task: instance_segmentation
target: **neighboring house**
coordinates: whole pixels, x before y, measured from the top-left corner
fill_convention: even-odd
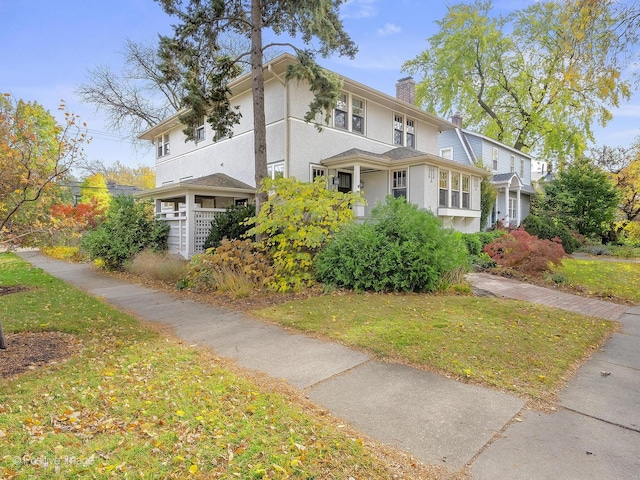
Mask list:
[[[480,180],[487,172],[469,163],[457,162],[438,156],[438,136],[440,132],[454,129],[455,125],[413,106],[416,85],[411,78],[401,79],[396,86],[398,99],[344,77],[342,93],[328,123],[319,132],[315,125],[304,120],[312,95],[307,85],[296,81],[284,82],[286,66],[295,60],[291,55],[285,54],[269,62],[265,69],[265,109],[267,129],[268,175],[294,177],[302,181],[311,181],[318,176],[326,176],[328,187],[343,191],[360,191],[367,203],[353,208],[360,219],[370,216],[372,208],[389,195],[403,196],[421,208],[430,210],[441,219],[444,225],[465,232],[479,231],[480,203]],[[211,127],[203,121],[196,131],[196,141],[186,141],[178,114],[171,117],[143,133],[140,138],[154,142],[156,149],[156,189],[143,193],[141,198],[154,198],[158,216],[171,223],[170,251],[189,257],[202,251],[211,218],[230,205],[253,201],[255,188],[251,77],[248,73],[229,84],[232,92],[231,105],[239,105],[242,116],[240,124],[235,126],[233,136],[213,142]]]
[[[136,195],[141,193],[144,190],[135,186],[114,184],[113,182],[107,182],[107,190],[111,196],[128,195]],[[56,183],[60,186],[69,189],[71,194],[73,197],[73,202],[74,206],[78,204],[82,196],[82,186],[84,182],[80,181],[71,181],[63,180]]]
[[[517,227],[530,212],[531,197],[537,193],[532,186],[532,157],[520,151],[480,134],[462,128],[462,117],[457,113],[451,120],[456,125],[456,129],[443,131],[439,136],[438,143],[440,156],[467,165],[472,165],[484,168],[492,174],[491,180],[497,191],[496,201],[490,217],[482,228],[488,228],[500,221],[506,227]]]

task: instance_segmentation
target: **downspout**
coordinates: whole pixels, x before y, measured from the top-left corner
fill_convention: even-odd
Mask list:
[[[290,138],[290,124],[289,120],[290,112],[290,104],[288,83],[282,78],[274,72],[271,64],[269,64],[267,68],[270,73],[283,85],[284,89],[284,129],[283,133],[284,151],[284,177],[289,178]]]

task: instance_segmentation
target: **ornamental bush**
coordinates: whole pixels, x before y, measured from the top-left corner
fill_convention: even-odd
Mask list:
[[[441,282],[443,275],[467,265],[467,250],[460,234],[441,227],[439,220],[429,212],[422,210],[400,198],[387,197],[386,203],[375,208],[372,213],[372,220],[361,224],[353,224],[340,232],[320,251],[315,260],[315,270],[317,279],[325,284],[357,290],[430,292],[445,286]]]
[[[293,178],[266,179],[260,190],[269,194],[268,200],[264,202],[258,214],[247,222],[255,226],[246,233],[250,235],[260,235],[270,252],[275,270],[275,277],[268,287],[277,291],[299,290],[312,284],[314,280],[312,266],[316,253],[333,235],[354,218],[352,207],[360,197],[355,193],[343,193],[327,188],[325,177],[317,177],[313,183],[301,182]]]
[[[541,239],[552,240],[555,238],[559,238],[566,253],[571,254],[582,246],[579,240],[561,220],[552,218],[547,216],[537,215],[528,215],[524,220],[521,225],[530,235],[534,235]]]
[[[99,264],[110,270],[121,270],[125,262],[144,249],[155,251],[161,251],[166,250],[169,230],[169,224],[154,219],[153,206],[150,202],[137,202],[130,196],[117,196],[112,199],[107,212],[105,221],[94,230],[88,232],[82,239],[82,247],[89,255],[92,260],[99,260]]]
[[[520,228],[505,235],[485,246],[484,251],[499,265],[509,267],[523,274],[538,275],[551,270],[551,265],[560,265],[565,254],[563,247],[558,239],[554,240],[539,239],[537,236],[531,235],[524,230]]]
[[[215,248],[219,246],[224,238],[229,240],[242,239],[250,228],[246,223],[246,220],[255,215],[255,205],[249,203],[248,205],[234,206],[228,208],[225,212],[217,214],[211,222],[211,228],[204,245],[205,250],[211,248]]]

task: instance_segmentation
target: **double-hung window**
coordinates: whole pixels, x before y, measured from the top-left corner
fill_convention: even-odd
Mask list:
[[[403,197],[407,197],[407,170],[398,170],[392,172],[392,193],[395,198]]]
[[[449,172],[441,170],[439,178],[439,207],[448,207],[449,203],[448,204],[449,191],[448,187],[449,183]]]
[[[462,208],[469,209],[470,207],[470,177],[467,175],[462,175]]]
[[[364,100],[346,93],[341,93],[334,109],[334,127],[365,135],[365,104]]]
[[[195,129],[194,135],[196,143],[201,141],[205,139],[205,125],[204,118],[202,118],[200,123]]]
[[[451,208],[460,208],[460,175],[456,173],[452,173],[451,178]]]
[[[156,140],[157,148],[157,156],[158,158],[169,154],[169,134],[165,132],[165,134],[158,136]]]
[[[415,120],[404,116],[403,114],[394,113],[393,128],[393,142],[395,145],[404,146],[415,148],[416,144],[416,137]]]
[[[493,147],[492,150],[492,169],[495,170],[493,171],[498,170],[498,149],[497,147]]]
[[[525,160],[521,158],[520,161],[520,177],[523,178],[524,178],[525,170]]]
[[[510,171],[511,173],[515,173],[516,169],[515,166],[515,155],[512,154],[510,157]]]

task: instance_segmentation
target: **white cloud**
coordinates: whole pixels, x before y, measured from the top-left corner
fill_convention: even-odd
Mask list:
[[[613,110],[612,113],[614,118],[621,117],[629,117],[640,118],[640,104],[630,104],[628,105],[624,105]]]
[[[377,0],[349,0],[343,4],[341,8],[341,16],[344,18],[361,19],[374,17],[377,15],[378,11],[376,6]]]
[[[402,32],[402,28],[394,24],[390,23],[386,23],[383,27],[377,30],[377,31],[380,36],[388,36]]]

